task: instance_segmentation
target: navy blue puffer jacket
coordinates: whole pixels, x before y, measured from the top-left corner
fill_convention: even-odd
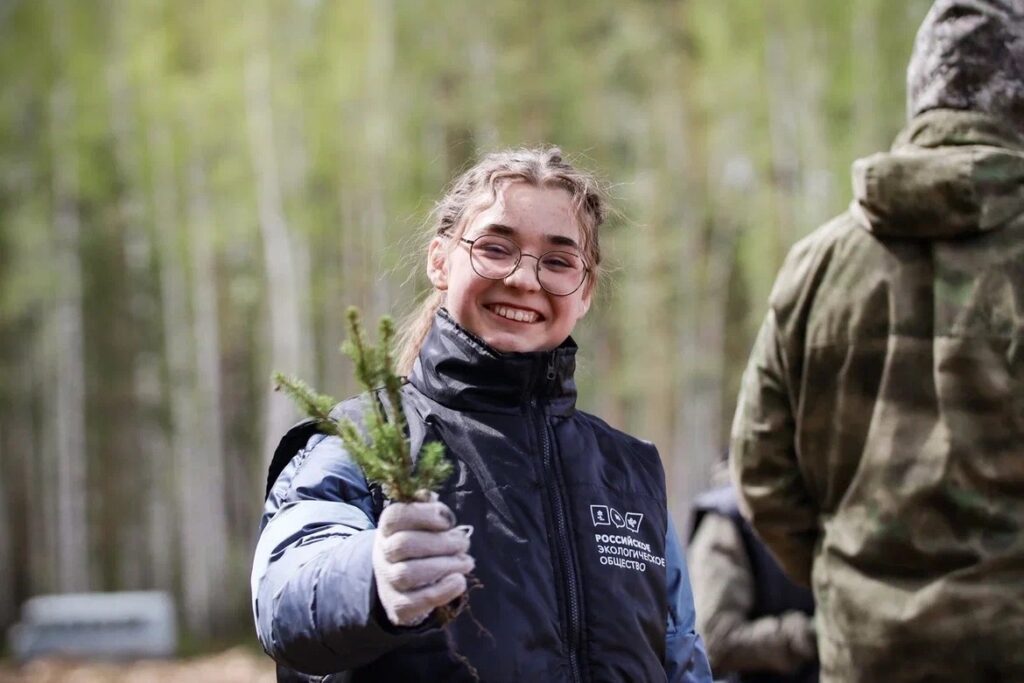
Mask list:
[[[337,438],[314,434],[277,478],[268,496],[252,573],[253,608],[259,637],[266,651],[285,667],[334,680],[337,672],[350,671],[351,681],[470,681],[469,669],[452,656],[452,649],[469,659],[483,681],[635,681],[711,682],[706,657],[694,627],[692,599],[681,549],[667,514],[663,469],[655,448],[575,409],[575,344],[570,340],[552,352],[499,354],[456,324],[443,308],[438,314],[403,394],[414,449],[425,441],[442,441],[455,472],[439,493],[460,522],[475,526],[471,549],[481,587],[470,592],[471,612],[487,633],[463,615],[447,627],[452,643],[433,620],[413,629],[392,627],[378,604],[370,556],[381,503]]]

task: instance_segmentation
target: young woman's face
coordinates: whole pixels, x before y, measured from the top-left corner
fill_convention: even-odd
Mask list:
[[[463,239],[474,240],[487,235],[497,235],[513,241],[524,254],[518,268],[504,279],[495,280],[484,278],[473,269],[470,244],[453,238],[437,237],[431,242],[428,272],[432,283],[439,289],[446,291],[446,306],[455,321],[500,352],[528,352],[555,349],[570,335],[576,323],[589,309],[592,288],[589,278],[574,292],[565,296],[556,296],[543,289],[537,279],[536,258],[553,250],[582,256],[580,248],[580,232],[574,217],[569,193],[559,188],[538,187],[522,182],[513,182],[501,188],[493,205],[476,216],[463,232]],[[561,262],[553,261],[554,266],[561,267]]]

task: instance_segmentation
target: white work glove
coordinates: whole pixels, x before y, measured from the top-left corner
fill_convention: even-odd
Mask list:
[[[372,555],[372,559],[378,597],[391,623],[398,626],[414,626],[424,621],[435,608],[447,604],[464,593],[467,587],[465,575],[473,570],[475,563],[468,553],[472,528],[468,525],[456,526],[453,512],[433,494],[428,502],[392,503],[384,509],[379,519]]]

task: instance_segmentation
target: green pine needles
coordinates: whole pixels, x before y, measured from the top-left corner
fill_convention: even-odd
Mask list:
[[[392,348],[395,333],[393,320],[387,315],[379,321],[379,345],[367,344],[358,308],[350,307],[347,312],[349,338],[340,348],[354,361],[356,378],[366,392],[365,428],[363,432],[348,418],[336,419],[330,413],[337,403],[334,398],[316,392],[300,379],[277,372],[273,377],[276,388],[284,391],[324,432],[340,437],[352,458],[362,469],[369,481],[379,483],[389,499],[400,502],[424,501],[451,475],[452,465],[445,457],[444,446],[437,442],[424,443],[415,462],[406,435],[407,423],[400,396],[402,380],[395,371]]]

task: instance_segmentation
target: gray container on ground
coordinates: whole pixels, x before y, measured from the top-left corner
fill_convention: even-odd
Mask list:
[[[65,656],[79,658],[124,659],[174,656],[176,649],[176,625],[173,601],[166,592],[144,592],[86,593],[36,596],[22,605],[20,622],[10,629],[8,637],[10,653],[21,661],[43,656]]]

